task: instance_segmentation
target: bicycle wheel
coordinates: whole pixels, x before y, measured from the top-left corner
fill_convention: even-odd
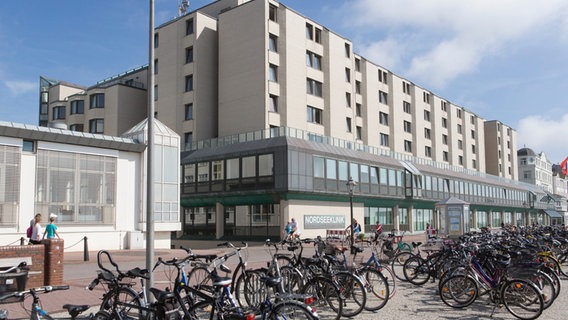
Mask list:
[[[389,284],[386,278],[378,270],[367,268],[359,271],[360,276],[364,283],[366,289],[367,295],[367,299],[365,304],[364,309],[370,311],[375,311],[380,309],[386,305],[390,296]]]
[[[298,293],[304,284],[304,280],[302,274],[295,268],[289,265],[290,266],[281,267],[280,271],[282,279],[282,285],[284,292],[289,293]]]
[[[551,277],[545,273],[541,271],[535,270],[535,271],[518,276],[520,278],[532,282],[540,291],[543,297],[544,309],[547,309],[552,303],[555,299],[556,295],[556,289],[553,281]]]
[[[279,254],[277,256],[277,261],[279,266],[282,267],[290,265],[292,265],[292,260],[291,256],[287,255]]]
[[[443,302],[447,305],[454,308],[463,308],[472,304],[476,299],[478,295],[478,289],[477,282],[469,276],[463,275],[448,276],[439,286],[439,295]]]
[[[143,313],[141,307],[143,303],[141,297],[136,291],[129,287],[119,287],[117,290],[109,291],[103,298],[100,308],[101,311],[105,311],[110,313],[117,312],[120,316],[121,319],[139,319],[143,317]]]
[[[238,284],[236,290],[237,294],[237,300],[242,307],[250,307],[254,308],[259,306],[262,302],[266,301],[268,293],[268,289],[265,284],[260,280],[265,274],[255,271],[249,270],[244,274],[242,274],[239,280],[244,280],[244,285],[240,289],[237,293],[237,290],[240,286]],[[245,301],[241,301],[243,296]]]
[[[212,280],[209,271],[204,267],[195,267],[188,273],[187,277],[188,285],[195,288],[200,290],[203,289],[207,291],[212,291]]]
[[[537,319],[542,313],[544,308],[543,298],[539,290],[535,285],[528,281],[519,279],[514,279],[506,282],[501,289],[501,295],[504,305],[511,314],[520,319],[527,320]]]
[[[403,272],[406,280],[415,285],[423,285],[429,280],[430,276],[430,268],[426,260],[422,258],[417,256],[413,256],[406,261],[403,267]]]
[[[284,301],[273,306],[272,310],[268,316],[268,319],[273,320],[292,320],[299,319],[313,320],[318,319],[314,314],[311,307],[301,303],[294,301]]]
[[[556,294],[555,299],[558,297],[561,291],[562,287],[562,282],[559,275],[551,268],[545,266],[540,269],[549,276],[550,276],[553,281],[554,285],[556,289]]]
[[[108,320],[112,319],[112,317],[110,313],[106,311],[100,310],[93,316],[92,320]]]
[[[386,279],[389,286],[389,299],[393,298],[396,292],[397,288],[397,283],[395,274],[391,267],[384,265],[383,265],[378,269]]]
[[[319,316],[323,319],[334,319],[338,320],[341,318],[343,310],[343,299],[339,288],[330,279],[323,277],[316,277],[309,280],[304,286],[301,291],[301,293],[311,295],[314,300],[313,304],[318,312]]]
[[[197,320],[210,319],[210,320],[214,319],[215,314],[215,304],[210,301],[200,301],[192,306],[188,311],[188,313],[184,319]]]
[[[411,257],[415,255],[409,252],[400,252],[395,255],[391,261],[391,269],[396,278],[402,281],[407,281],[405,277],[404,276],[403,269],[404,263]]]
[[[342,315],[346,317],[353,317],[361,313],[365,306],[367,298],[365,286],[358,277],[348,272],[339,272],[335,274],[335,278],[344,299]]]

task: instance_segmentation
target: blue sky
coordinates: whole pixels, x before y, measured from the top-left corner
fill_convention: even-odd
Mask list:
[[[533,1],[525,0],[312,0],[281,0],[283,4],[352,41],[355,52],[447,100],[465,108],[488,120],[499,120],[518,131],[518,148],[526,146],[537,152],[544,152],[553,163],[560,163],[568,154],[565,137],[568,130],[568,61],[568,2],[564,0]],[[63,0],[41,1],[1,0],[0,5],[0,120],[37,124],[39,77],[43,76],[82,85],[92,85],[100,80],[147,63],[148,0]],[[156,26],[176,16],[178,0],[155,0],[155,22]],[[190,10],[203,6],[213,0],[193,0]]]

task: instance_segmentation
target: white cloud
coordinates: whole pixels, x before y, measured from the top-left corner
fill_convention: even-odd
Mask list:
[[[38,90],[38,84],[37,82],[25,81],[4,81],[5,86],[6,86],[13,95],[22,95],[28,93],[33,92]]]
[[[389,60],[391,70],[415,81],[422,82],[441,88],[454,79],[477,69],[483,59],[517,49],[514,45],[527,45],[538,40],[540,34],[554,34],[557,39],[562,40],[563,32],[558,32],[559,25],[562,31],[567,29],[568,2],[561,0],[552,0],[541,2],[522,0],[503,0],[499,1],[487,0],[466,1],[444,0],[399,0],[395,1],[379,0],[352,0],[339,9],[348,13],[345,18],[352,27],[365,34],[366,42],[362,51],[369,58],[376,56],[380,58],[393,54],[402,57],[395,60]],[[377,49],[404,48],[404,52],[397,51],[373,54]],[[377,64],[385,65],[381,60],[374,60]]]
[[[518,148],[528,147],[537,153],[544,152],[548,159],[553,163],[559,163],[568,156],[568,148],[566,148],[566,137],[565,133],[568,126],[568,112],[555,118],[551,118],[535,115],[524,118],[519,121],[517,132],[517,140]]]

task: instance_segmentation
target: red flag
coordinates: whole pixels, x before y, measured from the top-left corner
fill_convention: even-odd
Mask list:
[[[568,171],[568,167],[567,169],[568,163],[568,156],[560,165],[563,175],[567,175]]]

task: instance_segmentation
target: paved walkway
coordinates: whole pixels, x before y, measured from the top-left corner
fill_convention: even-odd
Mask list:
[[[377,320],[404,319],[408,320],[449,319],[482,319],[503,320],[516,319],[508,313],[505,308],[497,308],[494,315],[490,318],[493,306],[488,303],[487,297],[481,297],[471,306],[465,309],[453,309],[443,304],[436,293],[436,285],[430,283],[420,287],[415,287],[410,284],[399,281],[396,295],[390,300],[384,308],[374,313],[365,311],[353,319]],[[103,293],[101,286],[92,291],[84,289],[96,277],[96,252],[90,252],[88,261],[83,261],[83,252],[65,253],[64,282],[70,286],[69,290],[49,293],[40,296],[43,305],[43,309],[58,317],[64,317],[62,305],[67,303],[78,304],[87,304],[93,306],[92,310],[97,310]],[[143,267],[145,263],[145,250],[129,250],[112,252],[112,256],[122,269],[126,270],[136,267]],[[568,305],[567,280],[562,280],[563,288],[560,296],[549,309],[544,312],[540,319],[564,320],[566,316],[566,306]],[[264,266],[269,259],[269,255],[262,243],[250,243],[248,253],[249,267]],[[27,299],[23,304],[6,304],[0,305],[0,309],[7,309],[9,313],[9,319],[29,319],[29,309],[31,305],[31,300]],[[206,254],[227,252],[229,250],[216,247],[217,241],[187,241],[187,246],[193,248],[196,253]],[[185,256],[185,251],[177,249],[175,250],[157,249],[154,254],[155,258],[159,257],[168,258]],[[158,271],[155,275],[156,286],[160,287],[167,276]],[[230,259],[227,265],[233,267],[238,259]],[[406,241],[416,240],[421,241],[423,237],[405,238]]]

